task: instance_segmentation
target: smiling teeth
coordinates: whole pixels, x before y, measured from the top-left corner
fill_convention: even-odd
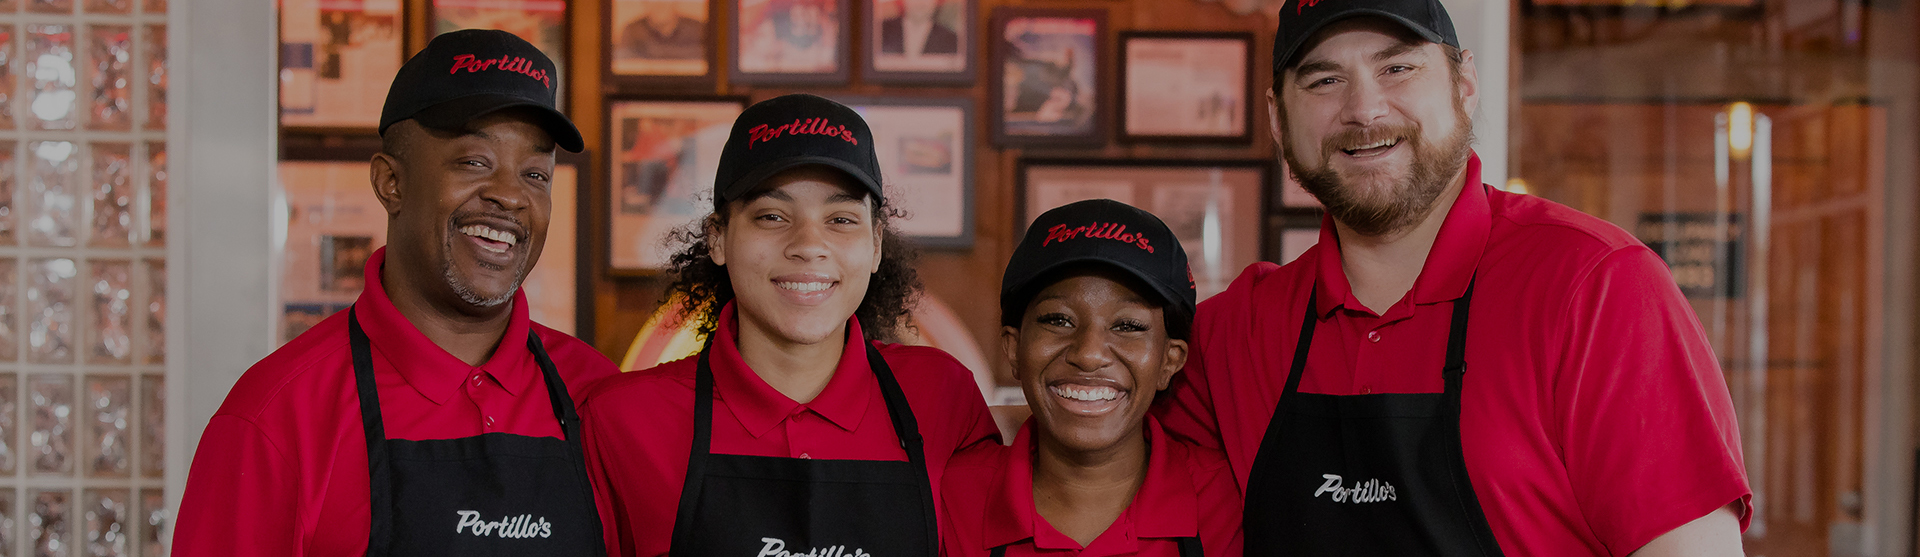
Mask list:
[[[822,291],[831,287],[833,283],[827,282],[777,282],[776,285],[784,289],[807,293]]]
[[[1382,140],[1370,144],[1354,147],[1348,150],[1355,151],[1385,147],[1390,147],[1397,144],[1397,140]]]
[[[1118,399],[1121,391],[1111,387],[1058,386],[1050,386],[1050,391],[1057,396],[1074,400],[1091,402],[1098,401],[1108,401]]]
[[[517,245],[517,237],[511,233],[495,229],[482,225],[470,225],[458,229],[461,233],[472,236],[503,243],[510,247]],[[508,249],[489,246],[482,246],[491,251],[497,253],[504,253]]]

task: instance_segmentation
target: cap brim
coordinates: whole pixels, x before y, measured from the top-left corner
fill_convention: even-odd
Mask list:
[[[1190,316],[1195,310],[1193,306],[1187,304],[1180,292],[1174,291],[1174,287],[1164,284],[1134,268],[1116,263],[1110,259],[1096,255],[1083,255],[1052,261],[1040,267],[1022,284],[1003,293],[1003,295],[1020,295],[1023,290],[1032,290],[1039,286],[1038,282],[1047,278],[1062,270],[1078,265],[1094,263],[1119,271],[1144,283],[1157,294],[1168,309],[1178,309]]]
[[[741,177],[731,184],[718,190],[717,200],[721,202],[737,199],[749,192],[766,180],[784,171],[804,166],[815,165],[823,165],[842,171],[868,190],[875,198],[876,203],[884,204],[884,195],[880,184],[862,170],[843,160],[834,157],[802,155],[777,159],[762,163],[761,167]]]
[[[438,129],[460,129],[473,120],[505,109],[523,107],[532,108],[538,124],[560,148],[576,153],[584,150],[584,140],[579,131],[565,115],[541,103],[520,97],[493,93],[485,93],[454,98],[419,111],[411,117],[427,127]]]
[[[1312,26],[1299,35],[1300,39],[1285,52],[1275,58],[1273,62],[1276,74],[1288,66],[1288,62],[1293,59],[1301,47],[1305,46],[1319,31],[1332,24],[1357,17],[1373,16],[1385,18],[1406,28],[1429,42],[1445,44],[1444,38],[1437,33],[1422,26],[1401,15],[1375,9],[1357,8],[1336,15]]]

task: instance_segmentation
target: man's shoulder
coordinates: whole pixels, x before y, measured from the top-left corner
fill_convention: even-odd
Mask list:
[[[1522,250],[1539,257],[1570,257],[1597,260],[1618,250],[1642,246],[1641,242],[1630,233],[1613,223],[1559,203],[1531,195],[1507,193],[1495,190],[1489,192],[1489,201],[1493,204],[1494,224],[1488,247],[1489,253],[1501,248]]]
[[[256,363],[240,376],[215,415],[232,415],[257,423],[261,422],[267,410],[288,406],[282,402],[289,397],[313,397],[329,389],[337,391],[342,385],[351,388],[351,350],[347,336],[347,313],[343,311],[330,316]]]
[[[587,384],[618,374],[619,370],[606,356],[590,345],[571,335],[551,328],[536,322],[531,322],[532,329],[555,364],[558,372],[577,396]]]
[[[598,407],[646,405],[670,399],[681,400],[690,404],[698,355],[660,364],[649,369],[612,374],[589,385],[577,396],[583,409]]]

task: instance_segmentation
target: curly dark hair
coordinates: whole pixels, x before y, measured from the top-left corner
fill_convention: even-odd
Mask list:
[[[906,216],[890,203],[880,203],[873,206],[874,226],[881,231],[882,258],[877,271],[872,275],[865,295],[855,313],[866,339],[890,342],[897,340],[923,287],[915,268],[918,257],[918,250],[891,226],[891,219]],[[724,207],[712,215],[671,231],[666,238],[668,245],[683,246],[670,257],[668,268],[675,278],[664,295],[667,300],[676,295],[685,295],[686,303],[678,316],[681,324],[691,321],[700,323],[697,331],[701,339],[710,338],[716,329],[720,310],[736,297],[727,269],[711,259],[710,227],[724,227]],[[727,204],[739,203],[747,200],[735,200]]]

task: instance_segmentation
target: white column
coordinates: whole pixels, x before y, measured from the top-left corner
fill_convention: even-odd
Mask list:
[[[1451,17],[1463,47],[1473,53],[1478,67],[1480,104],[1474,116],[1476,138],[1475,149],[1482,162],[1483,182],[1504,188],[1508,177],[1509,145],[1509,109],[1515,98],[1509,82],[1509,67],[1513,60],[1510,51],[1510,18],[1512,6],[1510,0],[1441,0]]]
[[[193,452],[207,423],[241,373],[273,349],[270,219],[277,145],[276,114],[277,20],[275,2],[256,0],[176,0],[170,3],[171,104],[168,122],[171,226],[174,236],[168,239],[170,303],[168,347],[166,490],[170,508],[177,511]]]

